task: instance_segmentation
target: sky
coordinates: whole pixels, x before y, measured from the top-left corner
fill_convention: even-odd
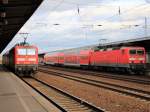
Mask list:
[[[116,41],[132,39],[150,36],[150,0],[129,0],[131,1],[123,0],[45,0],[33,15],[20,30],[4,51],[4,52],[8,50],[17,43],[23,41],[25,36],[30,44],[35,45],[39,48],[40,53],[53,51],[63,49],[73,48],[78,47],[95,44],[102,43],[107,43]],[[28,33],[28,35],[20,34],[21,33]]]

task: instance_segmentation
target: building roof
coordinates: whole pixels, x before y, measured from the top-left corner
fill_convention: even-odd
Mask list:
[[[72,51],[77,51],[82,49],[86,50],[87,49],[94,49],[98,47],[99,46],[106,48],[116,47],[127,46],[133,46],[146,47],[144,48],[148,51],[146,52],[150,52],[150,37],[144,37],[140,38],[132,39],[120,41],[105,43],[97,44],[85,46],[81,47],[68,49],[60,50],[52,51],[48,53],[59,52]],[[39,54],[39,55],[43,56],[45,53],[43,53]],[[47,53],[49,52],[45,52]]]
[[[34,12],[39,6],[41,4],[43,0],[1,0],[0,3],[0,51],[1,53],[4,49],[13,38],[20,29],[25,23],[32,15]]]

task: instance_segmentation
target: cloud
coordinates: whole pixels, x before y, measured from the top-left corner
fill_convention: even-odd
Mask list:
[[[59,0],[45,0],[32,17],[24,26],[19,32],[26,32],[30,33],[28,40],[30,43],[39,46],[40,52],[51,51],[58,49],[77,47],[87,45],[98,43],[100,38],[106,38],[109,42],[114,41],[122,40],[126,38],[126,39],[143,37],[150,34],[149,28],[146,35],[143,25],[144,27],[144,20],[146,16],[148,26],[150,22],[150,18],[148,18],[150,9],[150,5],[144,0],[134,0],[130,1],[120,0],[63,0],[65,1]],[[12,42],[11,42],[7,48],[7,50],[17,43],[23,40],[23,39],[20,35],[16,35]],[[119,5],[121,10],[121,14],[119,15],[118,11]],[[136,27],[133,25],[138,25],[140,26]],[[79,9],[79,14],[78,12]]]

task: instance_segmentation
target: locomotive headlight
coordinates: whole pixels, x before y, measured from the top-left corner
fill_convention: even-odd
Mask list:
[[[132,61],[136,60],[136,58],[129,58],[130,61]]]
[[[36,61],[36,58],[29,58],[28,61]]]
[[[143,61],[145,59],[143,58],[139,58],[140,61]]]
[[[25,58],[17,58],[17,61],[25,61]]]

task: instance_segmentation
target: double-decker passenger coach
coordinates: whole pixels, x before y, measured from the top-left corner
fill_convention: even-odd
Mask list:
[[[44,59],[44,63],[47,64],[55,65],[70,66],[74,66],[84,68],[96,68],[105,70],[110,71],[119,71],[128,72],[132,74],[144,74],[146,68],[145,63],[146,65],[146,60],[145,47],[123,46],[122,47],[106,48],[100,48],[98,47],[93,49],[83,50],[79,50],[73,49],[75,50],[69,50],[62,52],[49,53],[45,54]]]

